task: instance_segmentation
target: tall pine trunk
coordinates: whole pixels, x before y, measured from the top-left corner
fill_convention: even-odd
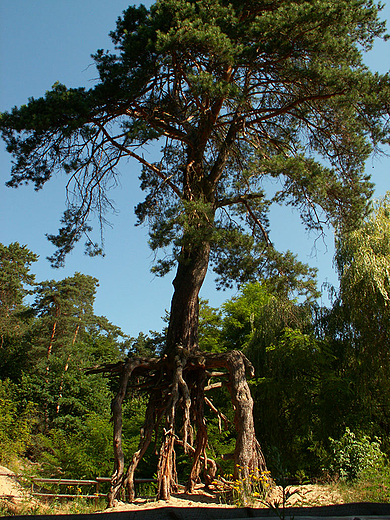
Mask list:
[[[165,353],[169,355],[173,353],[178,345],[190,352],[195,352],[198,348],[199,301],[199,292],[206,276],[209,261],[210,245],[207,243],[187,252],[183,252],[182,258],[179,262],[175,278],[173,282],[174,292],[171,303],[170,317],[166,342]]]
[[[199,393],[203,396],[204,376],[201,382],[195,380],[190,382],[186,377],[188,370],[187,363],[199,352],[198,337],[199,311],[199,293],[207,273],[210,250],[210,246],[207,242],[200,245],[183,249],[178,265],[176,276],[173,282],[174,290],[171,305],[170,317],[164,354],[167,358],[169,375],[172,385],[165,414],[165,424],[163,428],[163,439],[161,447],[157,474],[158,484],[158,498],[167,500],[176,488],[175,432],[176,416],[180,406],[183,416],[183,449],[187,453],[193,441],[193,429],[190,418],[191,412],[196,418],[197,433],[195,443],[195,451],[193,469],[199,466],[199,458],[204,455],[207,439],[203,414],[203,400]],[[197,410],[194,410],[194,392],[198,393]]]
[[[206,482],[213,482],[217,467],[214,461],[208,462],[207,450],[208,436],[204,410],[207,381],[214,369],[222,369],[226,375],[225,384],[230,394],[235,413],[235,423],[237,438],[235,453],[235,477],[249,479],[250,474],[259,474],[266,470],[265,461],[255,435],[253,416],[253,402],[246,376],[253,376],[253,367],[240,351],[215,354],[201,352],[198,343],[199,305],[199,293],[207,273],[211,245],[205,241],[193,245],[187,244],[182,251],[173,283],[174,291],[171,303],[170,318],[165,346],[160,359],[129,358],[121,367],[121,379],[119,391],[112,404],[114,435],[115,466],[109,500],[111,506],[123,485],[131,502],[135,498],[134,475],[139,463],[149,446],[156,431],[161,431],[159,458],[157,469],[158,499],[167,500],[177,489],[176,455],[175,446],[180,445],[192,459],[192,466],[186,488],[188,492],[193,492],[204,468]],[[149,402],[138,448],[133,457],[125,474],[124,470],[124,457],[121,438],[122,424],[122,406],[129,382],[136,374],[149,375]],[[114,370],[119,371],[116,364]]]

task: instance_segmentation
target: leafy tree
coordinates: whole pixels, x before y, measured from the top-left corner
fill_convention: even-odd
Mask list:
[[[124,356],[120,351],[118,339],[124,334],[104,318],[95,316],[93,310],[97,280],[89,275],[76,274],[59,281],[50,280],[37,284],[34,299],[30,311],[34,316],[34,320],[25,343],[24,357],[28,360],[24,364],[23,377],[21,381],[21,393],[36,403],[41,423],[41,428],[47,433],[55,427],[63,429],[65,433],[79,429],[81,423],[88,414],[100,411],[103,406],[108,408],[111,398],[110,389],[106,382],[97,377],[87,377],[84,371],[92,366],[96,366],[103,361],[117,361]]]
[[[220,352],[224,350],[221,334],[222,320],[221,312],[217,309],[209,306],[208,301],[201,299],[199,309],[199,327],[198,331],[199,341],[199,345],[202,351],[213,352]]]
[[[374,203],[371,212],[358,229],[339,234],[337,239],[336,260],[340,282],[340,290],[329,318],[329,327],[333,327],[332,333],[339,345],[344,357],[345,372],[354,383],[354,393],[357,406],[354,410],[349,426],[359,428],[371,435],[377,435],[387,439],[390,432],[390,389],[389,385],[390,369],[389,343],[390,293],[390,197],[388,192],[386,196]],[[385,448],[389,448],[386,441]]]
[[[337,472],[342,480],[352,481],[357,479],[363,472],[369,468],[379,469],[379,466],[385,462],[385,458],[380,449],[380,443],[376,438],[373,442],[368,436],[357,436],[347,427],[342,437],[338,440],[331,439],[332,453],[333,456],[331,466],[332,471]]]
[[[34,285],[35,276],[30,273],[30,267],[33,262],[37,261],[38,257],[25,246],[21,246],[16,242],[6,246],[0,243],[0,315],[2,330],[7,329],[6,321],[11,318],[12,314],[21,306],[26,295],[32,293],[26,287],[26,285],[30,286]]]
[[[360,352],[369,351],[369,355],[377,359],[381,356],[388,357],[388,329],[387,324],[390,317],[390,218],[390,192],[385,197],[374,204],[372,211],[359,228],[346,233],[340,234],[337,241],[336,260],[340,281],[340,299],[348,309],[349,320],[352,324],[357,335],[364,334],[364,338],[360,345]]]
[[[75,275],[59,281],[50,280],[37,284],[35,299],[31,307],[35,319],[25,343],[30,346],[24,353],[30,360],[25,365],[18,387],[18,398],[21,402],[32,400],[35,405],[35,422],[34,435],[28,455],[43,463],[43,473],[51,475],[57,473],[72,478],[83,476],[93,477],[102,472],[107,475],[107,465],[111,464],[111,458],[105,455],[112,449],[111,430],[109,415],[110,404],[114,394],[109,380],[96,376],[87,376],[86,369],[104,362],[116,362],[124,357],[121,340],[123,333],[104,318],[95,316],[93,312],[93,306],[97,284],[97,279],[76,272]],[[99,454],[105,456],[105,465],[99,460]]]
[[[162,333],[150,331],[150,336],[140,332],[136,339],[132,341],[127,355],[133,355],[147,357],[151,357],[157,354],[163,350],[165,342],[166,334],[166,330],[161,332]]]
[[[0,462],[5,463],[23,454],[32,441],[32,431],[35,424],[34,407],[32,402],[18,402],[18,390],[15,384],[8,379],[0,380]]]
[[[78,477],[84,473],[94,477],[93,468],[103,467],[97,456],[98,451],[105,453],[111,449],[112,441],[107,439],[112,428],[109,421],[109,407],[113,396],[109,381],[97,376],[87,376],[84,369],[108,361],[116,362],[124,356],[123,350],[131,339],[121,342],[123,333],[105,318],[94,316],[93,306],[97,284],[97,279],[79,273],[58,282],[54,280],[36,283],[30,271],[30,264],[38,257],[24,246],[14,243],[7,247],[0,244],[1,271],[0,276],[0,320],[2,335],[2,342],[0,350],[0,407],[2,416],[0,442],[3,461],[26,454],[40,462],[44,461],[46,470],[55,471],[60,467],[62,473],[70,477]],[[69,453],[76,453],[78,448],[78,457],[70,464]],[[31,304],[27,305],[24,300],[28,294],[34,298]],[[68,451],[60,442],[67,439]]]
[[[327,405],[330,398],[334,407],[335,394],[329,391],[334,380],[333,359],[325,342],[316,338],[314,326],[315,305],[310,294],[306,300],[298,302],[296,298],[288,298],[289,291],[287,284],[282,287],[279,294],[271,280],[244,285],[236,296],[227,301],[222,307],[221,339],[226,349],[241,347],[255,367],[257,376],[251,387],[255,402],[255,421],[259,437],[269,456],[270,469],[274,470],[279,463],[283,465],[284,470],[291,474],[302,471],[306,474],[318,473],[319,467],[323,460],[323,442],[330,434],[324,430],[329,426],[324,414],[329,411]]]
[[[96,212],[101,226],[111,204],[107,191],[115,182],[120,159],[132,157],[142,165],[141,184],[146,199],[135,208],[140,223],[149,222],[151,247],[164,253],[153,270],[162,275],[177,266],[165,347],[160,359],[130,358],[120,366],[106,366],[107,371],[121,371],[121,386],[113,406],[115,433],[116,459],[111,502],[124,481],[131,500],[134,496],[133,474],[157,426],[163,426],[158,470],[159,498],[167,499],[175,485],[175,433],[180,426],[186,452],[194,441],[193,463],[187,488],[193,490],[206,456],[207,434],[203,409],[206,372],[226,370],[229,375],[229,389],[236,412],[237,441],[235,453],[236,464],[247,471],[266,466],[255,435],[252,413],[253,404],[245,377],[253,368],[240,351],[213,354],[198,352],[198,295],[210,262],[214,265],[221,286],[254,278],[266,270],[268,257],[278,273],[283,273],[284,259],[274,253],[269,236],[268,209],[273,202],[296,206],[307,228],[320,231],[326,222],[345,229],[353,225],[364,212],[373,187],[364,173],[364,163],[370,152],[388,138],[386,129],[389,77],[370,73],[362,62],[362,53],[370,49],[375,38],[384,35],[384,26],[377,18],[379,7],[371,0],[257,1],[225,0],[158,0],[150,9],[131,7],[124,12],[111,36],[117,50],[113,54],[99,50],[94,57],[101,80],[92,89],[69,89],[58,83],[42,97],[1,116],[0,126],[9,151],[15,158],[9,187],[32,181],[39,190],[58,169],[68,174],[69,205],[64,214],[58,236],[48,236],[58,248],[51,261],[60,266],[66,254],[84,234],[90,254],[98,254],[102,248],[93,240],[89,217]],[[124,479],[124,462],[121,444],[121,408],[129,379],[141,380],[151,394],[140,444]],[[162,153],[156,162],[146,159],[140,147],[157,141]],[[268,178],[279,180],[277,192],[266,195]],[[179,425],[178,412],[184,412]]]
[[[317,477],[322,473],[329,448],[328,436],[337,431],[339,423],[339,388],[343,382],[338,376],[334,366],[334,357],[326,342],[319,340],[311,330],[304,332],[297,328],[286,327],[279,335],[276,341],[266,348],[264,366],[255,382],[256,388],[255,394],[258,425],[265,425],[261,430],[261,439],[275,457],[271,462],[277,466],[279,462],[288,475],[304,475]]]
[[[95,295],[97,280],[91,277],[76,273],[72,276],[58,282],[53,280],[38,283],[35,293],[35,300],[32,307],[34,313],[37,318],[31,340],[32,346],[30,356],[34,361],[35,369],[29,372],[36,381],[38,395],[42,398],[42,391],[45,396],[44,402],[46,430],[48,431],[50,423],[59,412],[63,395],[64,380],[67,375],[72,358],[79,349],[79,345],[83,330],[93,318],[93,303]]]
[[[37,261],[37,256],[26,247],[15,242],[7,246],[0,244],[0,379],[10,378],[14,380],[18,379],[25,362],[23,358],[24,337],[28,329],[28,320],[24,312],[26,308],[24,304],[24,298],[33,292],[28,287],[34,286],[35,276],[29,271],[33,262]]]

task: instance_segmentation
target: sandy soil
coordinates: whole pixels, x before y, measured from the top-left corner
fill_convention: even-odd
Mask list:
[[[104,510],[106,512],[130,511],[164,507],[216,507],[233,508],[237,506],[227,504],[225,498],[220,493],[207,492],[200,486],[194,494],[189,495],[183,492],[174,494],[169,502],[138,498],[134,503],[130,504],[119,502],[112,508]],[[292,506],[301,507],[342,504],[343,500],[340,494],[329,486],[315,485],[304,485],[300,486],[291,486],[287,488],[286,493],[287,500],[286,507]],[[281,505],[283,501],[283,491],[281,487],[274,487],[267,498],[266,502],[259,501],[253,502],[252,506],[258,508],[267,508],[271,505],[277,503]]]
[[[14,473],[7,468],[0,465],[0,495],[14,496],[16,498],[25,498],[24,491],[16,479]]]
[[[184,494],[184,488],[180,489],[168,502],[142,498],[138,498],[134,503],[130,504],[117,501],[115,507],[105,510],[105,512],[136,511],[165,507],[214,507],[233,508],[237,506],[227,504],[225,498],[218,490],[210,491],[205,491],[203,487],[199,486],[192,495]],[[286,506],[316,506],[338,504],[343,503],[342,497],[330,486],[311,485],[305,485],[301,486],[290,486],[286,491],[286,495],[287,499]],[[1,494],[10,506],[12,504],[17,507],[17,504],[31,499],[17,482],[12,471],[4,467],[0,466],[0,501],[1,499]],[[267,503],[257,501],[251,505],[258,508],[263,507],[269,507],[269,505],[277,503],[281,505],[283,500],[283,492],[281,487],[274,487],[267,498]]]
[[[171,499],[168,501],[155,500],[151,499],[137,498],[134,502],[130,504],[117,501],[115,507],[106,509],[105,512],[115,511],[116,512],[120,511],[139,510],[166,507],[215,507],[216,505],[228,508],[234,508],[235,506],[223,503],[220,494],[207,492],[200,486],[193,494],[185,494],[183,489],[176,494],[172,495]]]

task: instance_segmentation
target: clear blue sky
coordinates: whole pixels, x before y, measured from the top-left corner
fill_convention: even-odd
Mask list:
[[[133,162],[123,163],[121,169],[121,186],[110,194],[119,212],[110,218],[113,227],[106,230],[105,258],[92,258],[84,256],[82,245],[67,259],[66,268],[53,270],[44,258],[54,252],[44,233],[56,233],[64,207],[64,176],[50,181],[44,189],[36,193],[30,185],[13,191],[3,185],[9,177],[10,160],[3,143],[0,143],[0,169],[1,173],[0,192],[0,242],[6,245],[15,241],[26,245],[41,257],[33,267],[37,280],[61,279],[77,271],[97,277],[100,283],[95,304],[95,312],[106,317],[134,337],[141,331],[160,330],[165,309],[169,309],[172,292],[172,274],[163,279],[155,278],[150,272],[153,257],[147,245],[147,229],[134,227],[135,219],[133,209],[142,196],[138,186],[139,166]],[[115,28],[116,19],[129,4],[127,0],[0,0],[0,111],[10,110],[13,106],[26,103],[29,97],[39,97],[57,81],[69,87],[88,86],[97,75],[90,55],[99,48],[113,49],[108,33]],[[299,259],[319,269],[319,285],[326,281],[337,284],[337,278],[332,267],[333,249],[333,237],[330,230],[325,243],[306,233],[290,209],[275,209],[272,214],[271,238],[280,250],[290,249],[298,254]],[[377,185],[377,196],[383,195],[390,187],[390,158],[380,158],[369,162],[366,167]],[[366,61],[372,69],[384,72],[390,70],[390,43],[379,42]],[[201,296],[208,299],[211,305],[218,306],[235,292],[216,292],[211,271],[206,280]],[[386,4],[382,17],[390,20],[390,4]]]

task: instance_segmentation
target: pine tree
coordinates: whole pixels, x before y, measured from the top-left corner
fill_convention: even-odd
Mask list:
[[[57,170],[66,170],[70,202],[57,235],[49,237],[57,249],[51,260],[59,266],[77,241],[86,234],[89,254],[98,254],[102,248],[93,240],[89,216],[96,212],[101,226],[111,205],[107,190],[114,184],[121,159],[133,158],[142,165],[141,186],[147,197],[135,209],[140,223],[149,222],[151,249],[164,251],[153,270],[162,275],[177,266],[165,347],[160,358],[132,357],[122,364],[105,370],[121,372],[121,386],[113,405],[115,465],[111,502],[124,482],[131,500],[134,496],[133,475],[157,427],[161,430],[161,447],[157,473],[159,498],[167,499],[176,485],[175,440],[181,428],[181,444],[194,457],[187,488],[191,492],[207,459],[207,431],[203,411],[205,382],[223,369],[234,408],[237,433],[235,463],[245,474],[265,469],[265,461],[255,436],[251,397],[246,378],[254,369],[241,351],[201,353],[198,346],[199,292],[210,263],[214,266],[221,286],[258,277],[276,256],[269,235],[268,209],[273,202],[296,206],[306,227],[319,232],[326,223],[347,230],[364,214],[373,187],[364,173],[364,162],[372,150],[387,140],[389,77],[370,73],[362,62],[362,53],[371,48],[376,37],[383,37],[385,27],[378,19],[378,7],[372,0],[256,1],[228,0],[158,0],[151,8],[129,7],[118,20],[116,30],[110,34],[117,50],[109,54],[100,49],[94,57],[101,80],[92,89],[69,89],[58,83],[41,98],[1,115],[0,126],[9,152],[15,156],[10,187],[32,181],[39,190]],[[129,381],[141,380],[151,394],[139,447],[125,475],[121,438],[121,409]],[[162,153],[156,162],[147,159],[140,147],[157,142]],[[278,179],[277,192],[267,193],[267,179]],[[284,259],[280,256],[274,268],[283,275]]]

